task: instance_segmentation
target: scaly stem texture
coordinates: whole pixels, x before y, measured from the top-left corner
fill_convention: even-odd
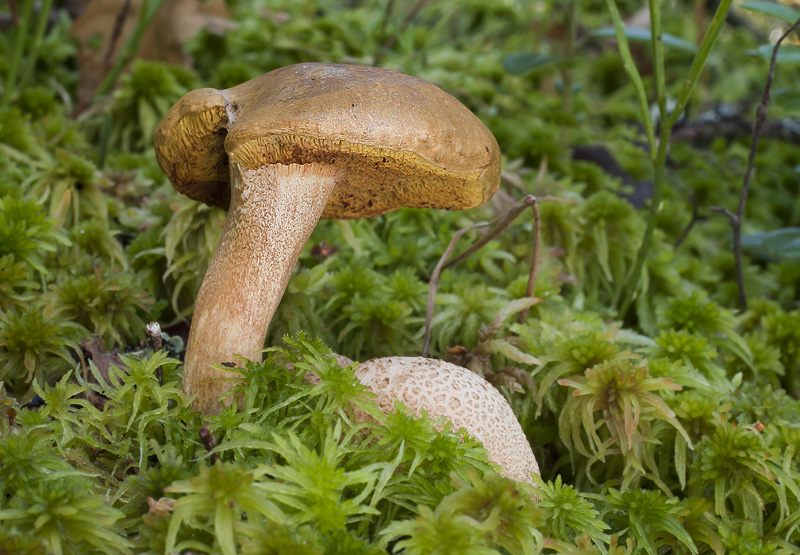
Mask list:
[[[234,378],[234,374],[211,368],[212,364],[235,362],[234,355],[260,361],[267,329],[290,278],[294,267],[327,202],[335,184],[337,171],[334,167],[320,164],[294,165],[269,165],[256,170],[249,170],[231,162],[232,199],[230,209],[222,235],[198,294],[187,348],[184,375],[184,390],[189,394],[197,394],[192,407],[204,413],[219,412],[219,398],[233,385],[219,379]]]

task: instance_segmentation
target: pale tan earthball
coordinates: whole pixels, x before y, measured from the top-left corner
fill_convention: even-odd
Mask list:
[[[419,417],[424,409],[433,419],[442,416],[451,422],[453,430],[464,428],[485,446],[490,460],[502,469],[501,474],[509,479],[534,485],[531,474],[539,474],[539,468],[528,441],[514,413],[503,395],[483,378],[468,369],[438,360],[419,357],[390,357],[370,360],[360,364],[355,372],[360,381],[377,395],[376,403],[384,413],[393,411],[395,400],[399,400],[413,413]]]
[[[267,328],[304,246],[320,217],[343,218],[375,217],[404,206],[461,209],[476,207],[492,197],[500,182],[500,153],[495,139],[482,122],[455,98],[433,85],[410,76],[374,67],[311,63],[284,67],[227,90],[202,89],[190,92],[171,108],[156,130],[154,140],[157,160],[177,190],[189,197],[230,211],[223,234],[198,295],[185,360],[184,389],[195,396],[194,407],[206,413],[219,411],[218,399],[232,384],[212,380],[234,375],[210,368],[211,364],[233,361],[233,354],[259,361]]]

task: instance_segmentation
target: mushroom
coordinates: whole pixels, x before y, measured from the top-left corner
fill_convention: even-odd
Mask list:
[[[482,442],[487,451],[489,460],[503,469],[501,474],[510,479],[535,486],[530,474],[539,474],[538,465],[529,443],[514,413],[503,395],[479,375],[465,368],[439,360],[416,357],[390,357],[370,360],[360,364],[355,372],[358,379],[377,396],[376,403],[384,413],[394,410],[395,399],[401,401],[410,411],[418,416],[424,411],[433,418],[443,416],[452,423],[453,429],[464,428],[476,439]]]
[[[175,188],[186,196],[229,211],[225,227],[197,297],[185,360],[184,390],[196,396],[192,407],[205,413],[219,412],[219,398],[232,384],[218,379],[236,375],[215,369],[211,365],[232,361],[234,353],[251,360],[259,360],[267,329],[303,248],[320,217],[345,219],[377,216],[404,206],[461,209],[475,207],[490,199],[500,183],[500,154],[496,140],[482,122],[457,100],[434,85],[403,74],[372,67],[309,63],[281,68],[227,90],[201,89],[188,93],[171,108],[156,130],[154,140],[157,160]]]

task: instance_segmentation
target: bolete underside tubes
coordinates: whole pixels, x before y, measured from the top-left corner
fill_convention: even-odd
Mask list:
[[[157,161],[177,190],[189,197],[231,211],[196,302],[184,366],[184,390],[195,397],[192,407],[207,414],[220,411],[219,398],[232,384],[218,381],[231,375],[211,366],[234,361],[234,354],[258,361],[267,329],[303,247],[320,217],[345,218],[375,217],[404,206],[463,210],[484,204],[499,187],[501,155],[496,141],[485,125],[460,102],[436,86],[410,76],[373,67],[310,63],[284,67],[227,90],[199,89],[188,93],[170,109],[156,130],[154,140]]]

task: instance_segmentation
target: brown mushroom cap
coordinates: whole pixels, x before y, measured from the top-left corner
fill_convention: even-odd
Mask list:
[[[190,92],[174,105],[155,132],[156,158],[177,190],[196,200],[227,209],[230,200],[228,158],[251,170],[270,164],[303,164],[315,162],[334,165],[342,170],[322,217],[346,219],[377,216],[401,207],[428,207],[448,209],[468,209],[482,204],[492,196],[500,183],[500,152],[495,138],[482,122],[456,99],[432,84],[407,75],[373,67],[315,63],[306,63],[281,68],[227,90],[203,89]]]
[[[360,364],[356,371],[356,377],[377,396],[376,403],[383,412],[393,411],[395,399],[401,401],[410,411],[419,416],[424,409],[431,417],[444,416],[451,422],[454,430],[464,427],[474,438],[482,442],[487,451],[490,461],[502,467],[504,477],[534,485],[531,473],[539,474],[539,468],[528,441],[517,419],[505,398],[487,381],[470,370],[443,361],[418,357],[389,357],[370,360]]]

